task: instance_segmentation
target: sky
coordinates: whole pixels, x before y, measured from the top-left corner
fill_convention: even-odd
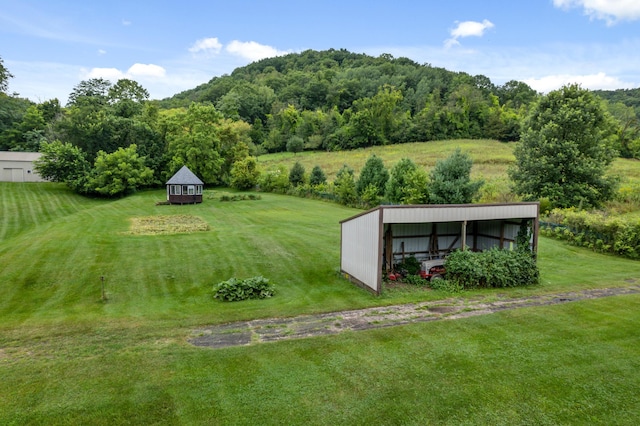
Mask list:
[[[102,77],[115,82],[122,77],[135,80],[148,90],[152,99],[162,99],[192,88],[260,59],[308,50],[346,49],[352,52],[378,56],[384,53],[453,71],[486,76],[497,86],[511,80],[523,81],[539,92],[546,93],[570,83],[579,83],[583,88],[609,90],[640,87],[640,1],[636,0],[333,0],[210,0],[206,1],[122,0],[99,1],[89,0],[0,0],[0,56],[11,75],[8,92],[39,102],[56,98],[64,105],[73,88],[83,80]]]

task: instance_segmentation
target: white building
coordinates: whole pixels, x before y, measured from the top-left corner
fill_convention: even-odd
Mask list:
[[[41,154],[36,152],[22,152],[0,151],[0,181],[9,182],[41,182],[46,181],[34,171],[34,166],[33,162],[41,156]]]

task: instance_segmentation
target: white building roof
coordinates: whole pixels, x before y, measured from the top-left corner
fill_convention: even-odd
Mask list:
[[[30,162],[38,159],[42,154],[38,152],[29,152],[7,151],[0,151],[0,161],[19,161]]]

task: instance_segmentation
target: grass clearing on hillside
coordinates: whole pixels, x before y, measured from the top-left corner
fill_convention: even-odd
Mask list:
[[[458,148],[470,155],[474,162],[473,177],[481,176],[488,178],[504,174],[505,169],[516,160],[513,154],[513,145],[493,140],[450,140],[448,141],[434,141],[378,146],[347,151],[323,152],[304,152],[299,154],[285,153],[278,153],[259,156],[259,162],[264,169],[284,163],[289,170],[297,160],[304,166],[308,174],[316,164],[320,166],[326,174],[328,180],[332,181],[339,170],[345,163],[353,168],[357,175],[369,157],[374,154],[384,159],[385,166],[389,169],[402,158],[409,158],[418,165],[430,169],[434,166],[438,160],[443,160],[450,156]]]
[[[165,235],[208,231],[210,228],[207,222],[198,217],[190,215],[160,215],[154,216],[137,217],[131,218],[131,225],[128,233],[134,235]]]

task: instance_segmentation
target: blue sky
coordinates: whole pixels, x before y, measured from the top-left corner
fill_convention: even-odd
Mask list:
[[[69,94],[80,81],[96,77],[111,79],[130,78],[147,88],[152,98],[161,99],[191,88],[259,59],[308,49],[323,50],[334,48],[376,56],[386,53],[454,71],[485,75],[498,85],[510,80],[522,80],[541,93],[556,89],[564,84],[576,82],[589,89],[640,88],[640,0],[395,0],[391,1],[363,0],[285,0],[165,1],[161,0],[63,1],[0,0],[0,56],[14,77],[9,82],[9,93],[16,92],[37,102],[57,97],[64,105]]]

